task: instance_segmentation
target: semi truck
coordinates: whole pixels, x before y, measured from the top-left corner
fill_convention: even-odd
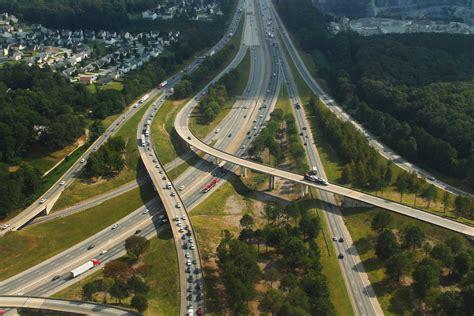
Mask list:
[[[70,277],[73,278],[74,278],[95,267],[99,265],[100,265],[101,262],[97,259],[91,259],[91,260],[74,269],[70,272]]]
[[[304,179],[308,181],[317,183],[323,185],[328,185],[328,182],[324,179],[310,173],[305,173],[304,175]]]
[[[142,134],[141,137],[141,143],[142,147],[146,147],[146,142],[145,135]]]
[[[142,104],[149,99],[149,95],[147,93],[146,95],[142,97],[139,101],[139,104]]]
[[[167,84],[169,82],[166,81],[164,81],[160,83],[159,86],[160,89],[164,88]]]

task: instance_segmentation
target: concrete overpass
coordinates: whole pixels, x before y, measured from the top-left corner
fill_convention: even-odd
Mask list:
[[[38,297],[16,296],[0,296],[0,308],[23,308],[47,310],[73,313],[87,315],[99,315],[103,316],[108,315],[138,315],[126,309],[109,305],[96,303],[78,301],[62,299]]]
[[[210,146],[195,137],[189,128],[189,116],[197,102],[193,99],[185,105],[181,111],[177,114],[174,124],[175,129],[180,137],[192,147],[214,157],[218,160],[230,162],[238,166],[270,175],[271,180],[277,177],[299,183],[301,184],[303,189],[308,186],[336,194],[342,196],[404,215],[436,225],[471,237],[474,236],[474,227],[441,217],[422,210],[411,207],[389,200],[352,189],[333,184],[325,186],[304,180],[302,175],[279,169],[251,161],[233,155]]]

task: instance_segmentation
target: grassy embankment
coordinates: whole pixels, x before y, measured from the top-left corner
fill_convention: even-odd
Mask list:
[[[72,183],[63,193],[54,206],[54,211],[77,203],[88,198],[101,194],[126,183],[136,178],[142,172],[141,161],[139,157],[138,146],[136,140],[136,133],[139,121],[141,120],[148,107],[155,101],[157,96],[148,102],[127,121],[120,129],[115,136],[121,137],[126,141],[125,168],[115,177],[108,179],[101,179],[95,183],[89,180],[81,177]]]
[[[57,219],[44,223],[6,234],[0,241],[0,280],[3,280],[29,268],[51,257],[89,237],[124,217],[150,200],[155,194],[151,185],[148,184],[139,188],[130,191],[122,195],[104,202],[102,204],[73,215]]]
[[[158,236],[150,239],[150,247],[137,263],[136,266],[146,266],[147,268],[140,271],[145,271],[143,276],[150,287],[150,290],[147,295],[148,299],[148,308],[144,314],[148,316],[161,315],[177,315],[179,307],[179,291],[178,266],[176,254],[174,248],[174,243],[169,229],[159,233]],[[103,269],[90,275],[84,279],[59,292],[54,294],[53,297],[82,300],[82,287],[86,284],[103,278]],[[103,293],[98,293],[93,296],[95,301],[102,302],[104,297]],[[123,301],[122,306],[129,307],[130,299]],[[108,303],[113,303],[113,299],[109,299]]]

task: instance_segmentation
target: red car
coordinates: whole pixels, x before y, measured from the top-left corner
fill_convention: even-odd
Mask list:
[[[198,316],[202,316],[203,314],[202,308],[198,308],[197,313]]]

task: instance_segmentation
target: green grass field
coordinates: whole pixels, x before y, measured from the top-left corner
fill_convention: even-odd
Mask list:
[[[100,86],[99,90],[114,90],[121,91],[123,88],[123,83],[114,81],[102,86]]]
[[[79,213],[27,228],[19,231],[6,234],[0,241],[0,280],[3,280],[47,259],[89,237],[124,217],[151,199],[155,194],[150,183],[139,188],[132,190],[117,197],[106,201],[102,204]]]
[[[126,142],[126,154],[125,158],[126,164],[125,168],[116,176],[110,179],[102,179],[95,183],[91,183],[86,179],[79,178],[69,186],[65,190],[54,206],[54,210],[58,210],[65,207],[73,205],[83,200],[106,192],[137,178],[140,172],[143,172],[138,150],[138,145],[136,141],[136,134],[139,121],[141,120],[146,110],[154,101],[157,97],[151,100],[131,117],[115,135],[122,137]]]

